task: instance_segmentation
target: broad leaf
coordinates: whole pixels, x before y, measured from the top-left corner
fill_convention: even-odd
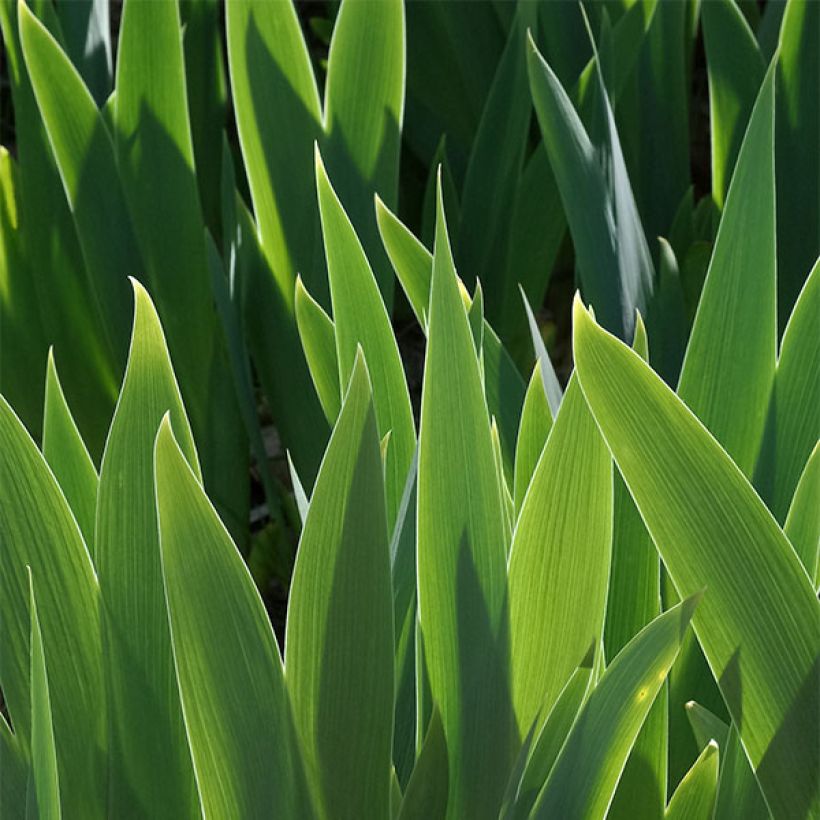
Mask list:
[[[612,543],[612,462],[575,378],[570,384],[533,475],[517,521],[509,562],[510,616],[513,697],[519,733],[523,736],[540,713],[544,718],[590,645],[599,643],[603,633]]]
[[[634,637],[607,668],[573,725],[534,807],[531,817],[535,820],[560,817],[569,819],[604,816],[611,801],[620,776],[636,737],[677,655],[681,641],[697,604],[697,598],[693,596],[657,618]]]
[[[3,629],[0,644],[0,679],[3,695],[21,749],[27,756],[31,741],[30,634],[28,566],[37,581],[38,612],[47,667],[60,783],[68,785],[61,799],[64,815],[99,819],[106,815],[102,761],[105,755],[105,693],[101,665],[99,589],[92,564],[78,525],[54,477],[31,438],[4,399],[0,397],[0,529],[4,548],[0,552],[0,623]]]
[[[289,601],[285,647],[286,680],[309,769],[314,772],[325,814],[349,818],[389,817],[393,706],[393,607],[382,467],[370,382],[361,350],[357,355],[345,399],[318,476],[299,545]]]
[[[814,590],[790,543],[735,464],[679,399],[629,349],[598,327],[577,299],[574,312],[576,363],[584,394],[680,596],[705,588],[709,590],[694,620],[695,631],[773,811],[808,811],[817,790],[810,773],[818,755],[817,662],[820,640],[817,629],[819,610]]]
[[[281,659],[268,616],[247,568],[174,438],[168,415],[163,420],[156,442],[155,472],[162,569],[176,672],[202,809],[208,817],[251,817],[271,813],[309,818],[312,811],[285,686]]]
[[[508,676],[506,555],[502,505],[496,477],[490,427],[473,340],[457,284],[439,189],[436,240],[430,303],[429,332],[422,399],[418,488],[418,578],[419,614],[432,695],[441,712],[448,751],[449,769],[448,818],[497,816],[513,751],[514,721],[511,708]]]
[[[134,281],[135,307],[131,350],[125,376],[103,457],[98,498],[96,540],[96,563],[105,606],[104,639],[108,691],[110,810],[114,815],[139,809],[155,816],[187,817],[197,806],[194,778],[176,685],[172,685],[174,672],[159,548],[153,462],[154,440],[162,418],[169,410],[179,443],[199,477],[199,467],[194,443],[159,319],[147,292]]]

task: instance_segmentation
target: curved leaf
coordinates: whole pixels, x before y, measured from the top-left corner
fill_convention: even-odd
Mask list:
[[[173,435],[167,414],[156,437],[155,474],[162,571],[174,658],[187,737],[190,746],[202,809],[207,817],[251,817],[269,814],[309,818],[312,812],[285,686],[281,660],[268,616],[248,570]]]
[[[708,592],[694,620],[696,633],[773,811],[809,810],[817,787],[809,773],[818,758],[818,710],[817,663],[820,641],[817,625],[820,608],[808,577],[786,537],[735,464],[684,405],[634,353],[598,327],[577,299],[574,314],[576,364],[585,396],[680,596],[706,587]]]
[[[605,816],[630,751],[645,719],[679,651],[681,640],[698,602],[698,596],[693,596],[655,619],[627,644],[606,670],[578,716],[539,796],[531,816],[535,820],[558,817],[570,819]]]
[[[817,587],[818,572],[820,568],[820,506],[817,501],[820,496],[820,444],[816,444],[805,467],[794,495],[784,527],[785,533],[791,542],[804,566]]]

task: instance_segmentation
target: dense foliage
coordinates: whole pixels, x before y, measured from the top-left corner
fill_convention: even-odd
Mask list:
[[[0,0],[4,86],[0,202],[0,818],[349,818],[357,820],[579,818],[803,818],[820,816],[820,261],[820,2],[731,0],[556,2],[201,0]]]

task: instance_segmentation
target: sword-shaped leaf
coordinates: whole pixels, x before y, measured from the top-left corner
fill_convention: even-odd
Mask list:
[[[326,815],[351,818],[389,817],[394,683],[394,640],[390,564],[381,455],[370,382],[362,350],[358,350],[347,393],[316,482],[299,545],[290,596],[285,647],[286,680],[309,769],[314,772],[321,804]]]
[[[155,470],[161,563],[179,691],[204,816],[218,818],[262,816],[266,814],[309,818],[313,814],[284,680],[280,654],[264,605],[240,554],[172,434],[170,418],[165,415],[156,440]]]
[[[786,537],[742,473],[688,409],[634,353],[596,325],[577,298],[574,310],[574,349],[581,387],[680,596],[708,588],[694,622],[696,634],[773,811],[807,812],[816,796],[817,782],[810,773],[818,763],[818,664],[820,607],[808,577]]]
[[[498,814],[513,753],[514,723],[509,692],[508,663],[506,556],[502,502],[497,481],[489,419],[473,339],[459,290],[444,219],[441,191],[439,185],[435,251],[430,302],[429,332],[422,399],[418,484],[418,578],[419,614],[432,695],[441,712],[449,759],[448,818],[490,818]]]
[[[631,749],[643,723],[678,653],[682,639],[698,602],[698,596],[693,596],[655,619],[628,643],[606,670],[578,716],[530,815],[535,820],[559,817],[569,820],[605,816]]]

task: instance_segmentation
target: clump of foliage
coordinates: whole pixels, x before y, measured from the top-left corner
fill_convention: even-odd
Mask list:
[[[0,817],[299,818],[807,818],[820,811],[820,455],[820,305],[817,53],[818,3],[702,3],[416,3],[346,0],[301,23],[323,7],[257,0],[124,2],[114,61],[108,3],[0,2],[0,19],[14,107],[15,150],[0,151]],[[709,86],[708,191],[690,186],[689,85],[700,64]],[[289,585],[285,623],[270,619],[270,584]],[[424,364],[415,374],[405,336],[416,329]],[[287,455],[271,447],[268,412]]]

